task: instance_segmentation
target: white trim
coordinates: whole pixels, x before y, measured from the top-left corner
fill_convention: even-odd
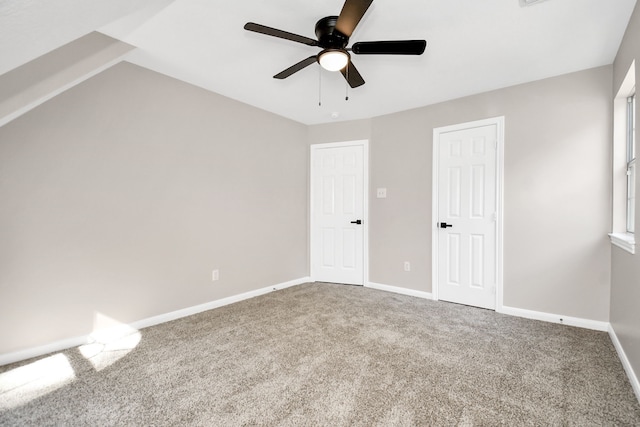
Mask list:
[[[500,310],[496,310],[496,312],[517,317],[525,318],[553,323],[562,324],[593,330],[605,332],[610,330],[610,326],[608,322],[595,321],[593,320],[560,315],[523,309],[512,307],[502,306]],[[364,286],[374,289],[396,293],[420,298],[434,300],[432,293],[394,286],[386,285],[373,282],[369,282]]]
[[[369,231],[369,139],[358,140],[317,144],[310,145],[309,166],[309,259],[309,269],[311,281],[316,281],[314,269],[314,243],[315,239],[314,232],[314,206],[313,165],[313,159],[316,152],[321,149],[346,147],[353,146],[363,146],[363,248],[363,281],[361,285],[368,283],[369,271],[369,243],[368,239]]]
[[[609,325],[608,330],[609,335],[616,350],[620,360],[626,373],[633,390],[639,402],[640,402],[640,382],[634,371],[632,366],[627,357],[622,345],[619,340],[612,325]]]
[[[543,312],[535,311],[512,307],[502,306],[501,310],[496,310],[497,312],[513,316],[548,322],[578,327],[593,330],[606,332],[610,326],[608,322],[597,321],[593,320]]]
[[[130,324],[130,326],[136,329],[140,329],[174,320],[196,314],[213,309],[228,305],[275,291],[310,282],[310,277],[302,278],[282,283],[235,295],[229,297],[203,304],[145,319]]]
[[[59,340],[55,342],[10,353],[0,354],[0,366],[40,356],[47,354],[66,350],[70,348],[77,347],[89,343],[90,341],[89,335],[88,335]]]
[[[135,329],[137,330],[167,322],[231,304],[262,295],[273,291],[307,283],[311,281],[308,276],[298,279],[266,287],[206,303],[140,320],[127,325],[129,329]],[[65,350],[92,342],[96,332],[104,332],[105,330],[95,331],[92,334],[65,339],[41,346],[31,348],[4,354],[0,354],[0,366],[51,353]],[[113,328],[107,328],[108,330],[115,329],[121,329],[124,325],[120,325]]]
[[[612,244],[621,248],[632,254],[635,254],[635,238],[633,234],[629,233],[610,233],[609,235],[611,243]]]
[[[627,127],[628,109],[627,98],[634,92],[636,71],[635,60],[633,60],[617,92],[613,101],[613,109],[612,164],[612,234],[626,234],[627,226],[627,211],[628,207],[627,200],[628,195],[627,190],[628,181],[627,172],[628,161],[627,157],[628,137]],[[624,249],[628,250],[625,246],[619,246]]]
[[[428,292],[421,291],[400,287],[381,284],[373,282],[366,282],[365,287],[394,293],[426,299],[433,300],[433,295]]]
[[[433,129],[432,187],[432,294],[434,300],[438,300],[438,250],[439,252],[437,222],[439,215],[438,205],[439,201],[439,135],[443,133],[490,125],[496,125],[497,131],[496,164],[496,211],[497,215],[496,228],[496,306],[495,311],[503,310],[503,265],[504,251],[503,247],[504,231],[504,155],[505,133],[505,116],[500,116],[481,120],[437,128]]]
[[[75,79],[68,83],[57,88],[22,107],[0,118],[0,127],[12,121],[53,98],[87,80],[106,70],[123,61],[130,53],[129,51],[91,71],[84,74],[80,77]]]

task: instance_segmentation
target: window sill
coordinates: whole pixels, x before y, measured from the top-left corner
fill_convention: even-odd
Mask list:
[[[632,254],[635,254],[635,238],[633,234],[627,233],[610,233],[609,236],[612,244],[621,248]]]

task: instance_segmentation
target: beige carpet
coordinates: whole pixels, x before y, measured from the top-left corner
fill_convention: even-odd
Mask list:
[[[237,426],[241,425],[414,426],[550,426],[640,426],[640,408],[607,333],[511,317],[484,310],[403,296],[359,287],[328,284],[305,284],[140,331],[114,344],[70,350],[59,355],[0,368],[0,425],[145,425]],[[21,370],[59,358],[72,367],[72,376],[64,381],[45,383],[39,391],[26,384],[8,383]]]

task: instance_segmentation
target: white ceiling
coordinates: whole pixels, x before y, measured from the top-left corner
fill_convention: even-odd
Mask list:
[[[313,38],[315,22],[325,16],[339,14],[344,0],[249,0],[237,1],[205,0],[0,0],[0,74],[20,65],[93,30],[97,30],[138,47],[130,57],[130,61],[243,102],[307,124],[366,118],[426,105],[499,88],[612,63],[637,0],[549,0],[521,8],[519,0],[375,0],[351,38],[351,42],[402,39],[427,39],[427,50],[423,56],[352,56],[353,61],[366,81],[364,86],[349,90],[349,100],[345,101],[346,86],[341,74],[322,71],[316,63],[285,80],[275,80],[272,76],[299,61],[318,52],[316,48],[243,30],[243,25],[250,21]],[[323,106],[318,105],[320,92]]]

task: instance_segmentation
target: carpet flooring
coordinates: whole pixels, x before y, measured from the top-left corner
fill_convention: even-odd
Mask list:
[[[431,301],[359,287],[318,283],[300,285],[132,333],[115,342],[94,344],[0,368],[0,426],[192,425],[197,426],[501,426],[640,426],[640,407],[607,333],[513,317],[471,307]],[[69,375],[56,381],[46,379],[55,373],[54,360],[67,368]],[[41,376],[21,381],[19,373],[41,364]]]

